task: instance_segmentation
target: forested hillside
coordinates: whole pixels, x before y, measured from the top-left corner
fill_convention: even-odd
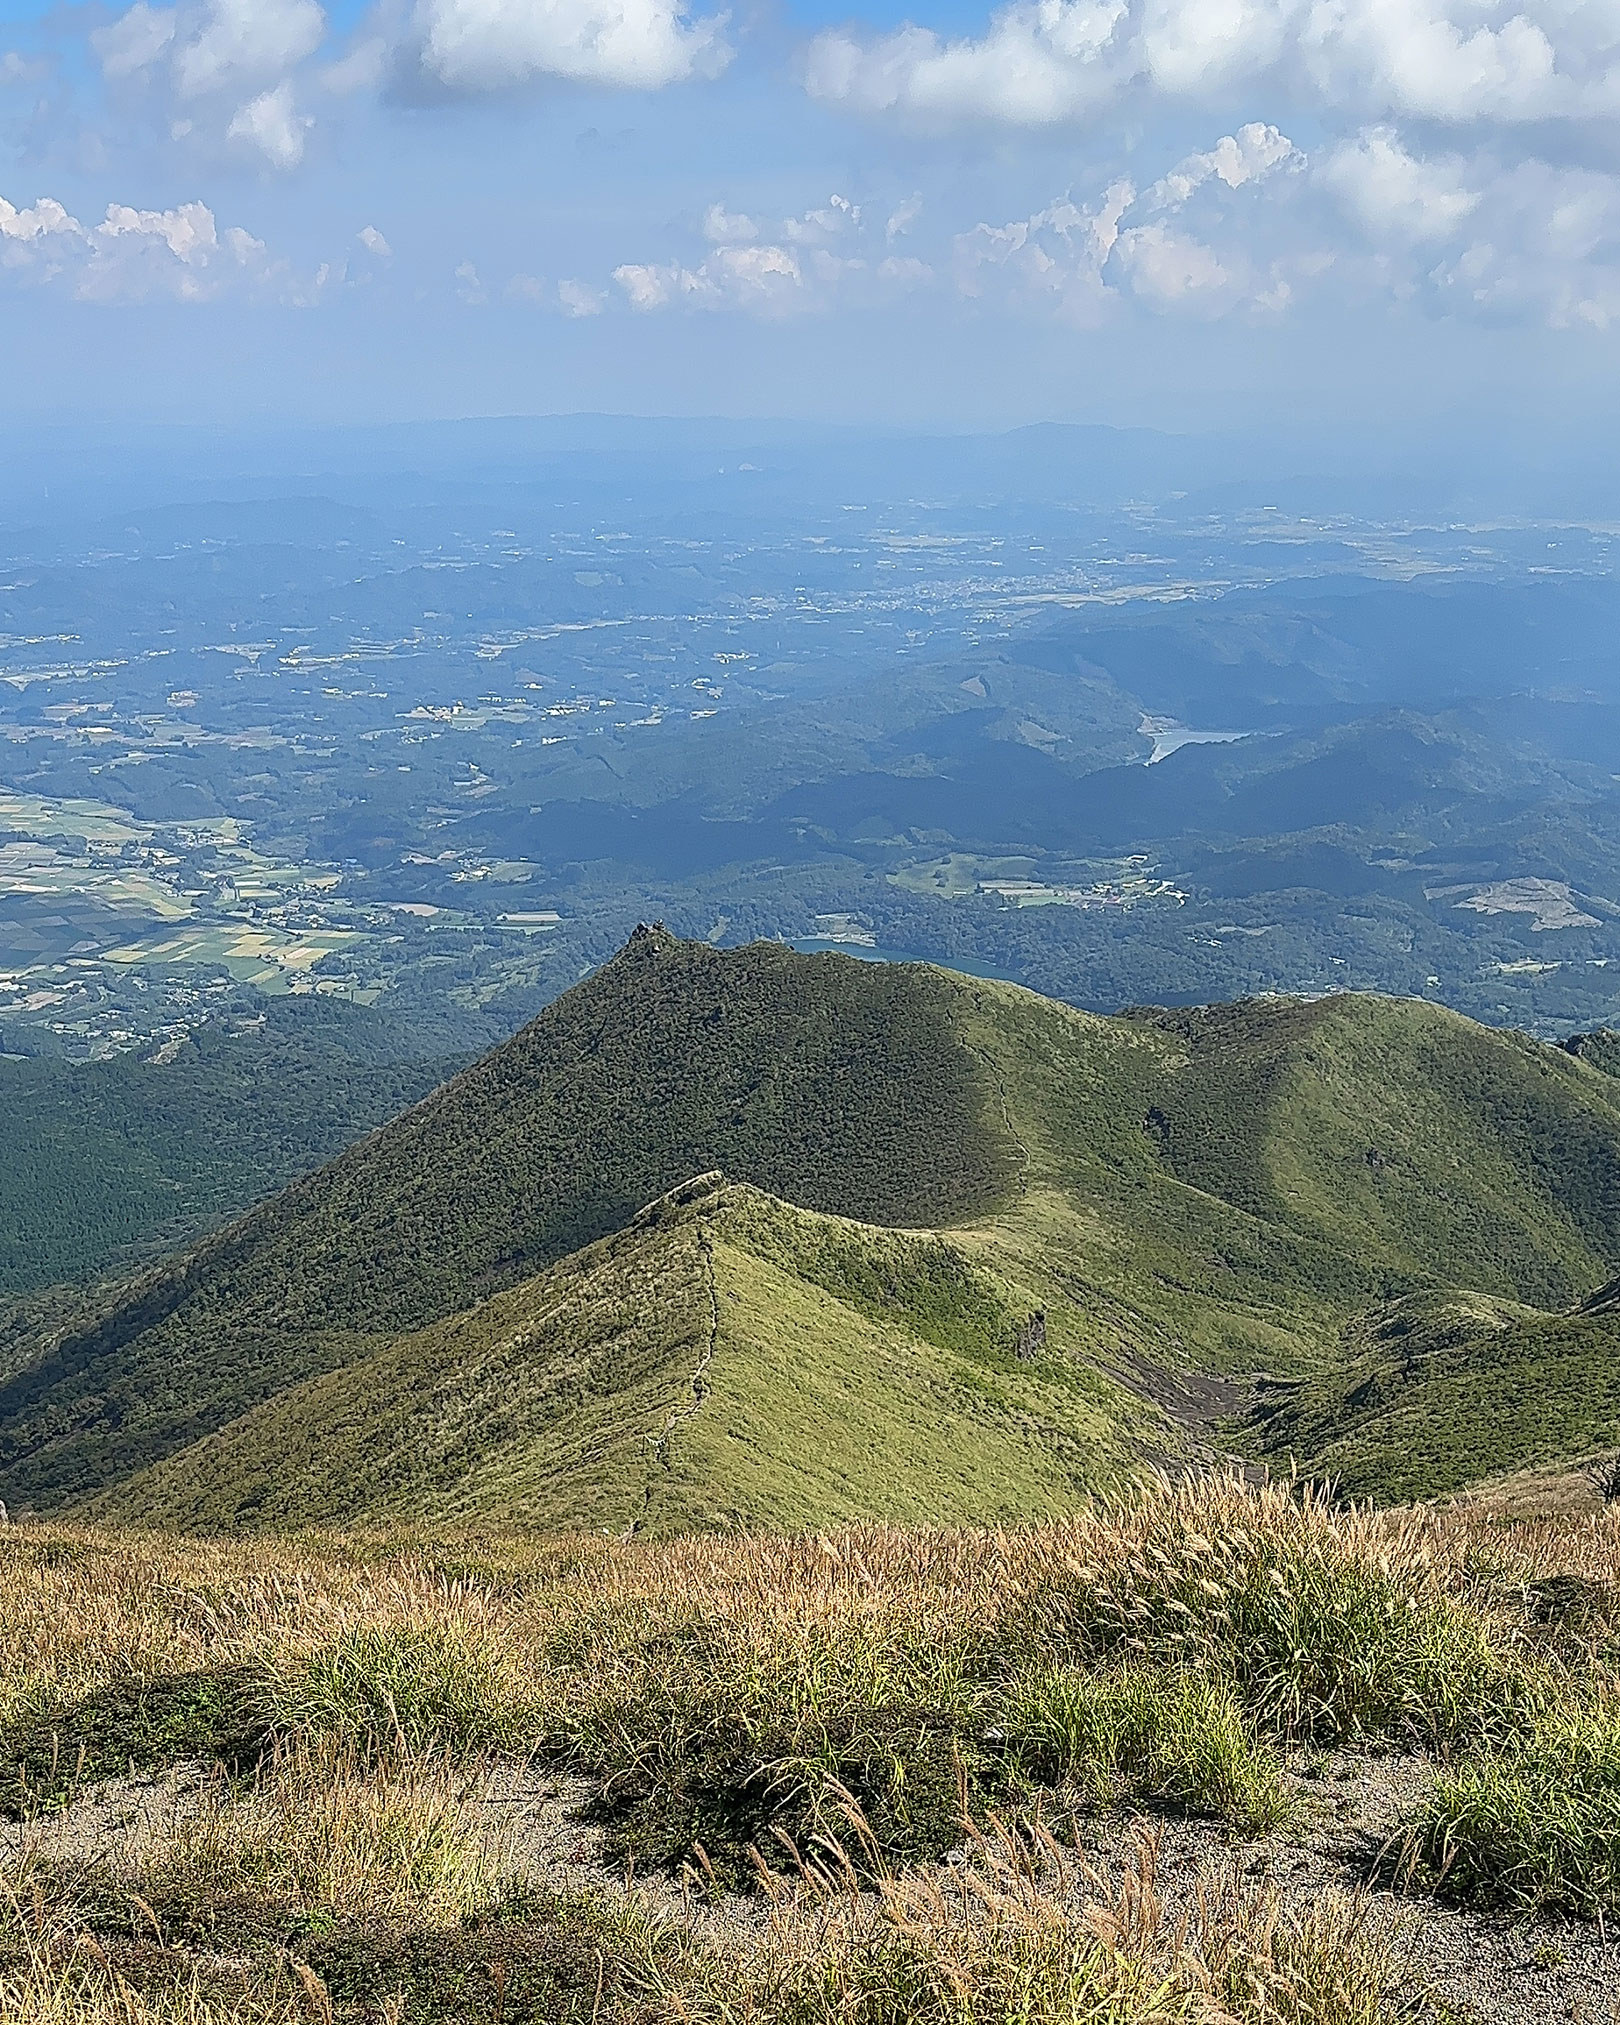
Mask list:
[[[92,1277],[178,1245],[291,1181],[421,1098],[465,1061],[485,1035],[478,1025],[459,1036],[447,1021],[426,1032],[328,998],[270,1000],[256,1019],[206,1025],[154,1051],[88,1063],[0,1055],[0,1294]]]

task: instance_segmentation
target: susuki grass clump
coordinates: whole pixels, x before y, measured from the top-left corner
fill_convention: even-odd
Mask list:
[[[515,1861],[508,1841],[476,1802],[484,1783],[428,1758],[381,1770],[349,1755],[300,1752],[283,1755],[243,1792],[217,1778],[197,1803],[180,1813],[163,1845],[144,1860],[120,1866],[129,1888],[166,1931],[210,1932],[222,1925],[283,1939],[348,1921],[407,1918],[418,1922],[455,1921],[490,1913],[517,1894]]]
[[[1060,2020],[1072,2025],[1380,2025],[1390,2018],[1391,1957],[1354,1900],[1329,1893],[1303,1913],[1285,1913],[1272,1895],[1220,1871],[1177,1913],[1158,1889],[1156,1841],[1143,1836],[1120,1877],[1108,1879],[1076,1863],[1048,1833],[994,1827],[973,1834],[965,1862],[946,1878],[914,1874],[879,1879],[874,1900],[862,1902],[833,1888],[810,1921],[802,1894],[782,1904],[745,1996],[720,2014],[743,2025],[843,2025],[1029,2025],[1032,2020]],[[708,2016],[700,1994],[690,2015]]]
[[[1456,1595],[1445,1539],[1425,1517],[1336,1511],[1312,1490],[1249,1493],[1230,1487],[1164,1485],[1119,1513],[1113,1528],[1077,1528],[1072,1563],[1040,1579],[1008,1631],[1058,1658],[1085,1663],[1120,1654],[1221,1672],[1263,1729],[1279,1737],[1323,1740],[1370,1738],[1434,1745],[1509,1729],[1536,1705],[1545,1688],[1540,1671],[1497,1623]]]
[[[365,1623],[346,1628],[335,1640],[284,1665],[273,1661],[260,1674],[255,1698],[268,1734],[344,1745],[376,1755],[439,1750],[462,1754],[521,1746],[534,1727],[534,1713],[520,1655],[487,1628],[448,1613],[438,1622]]]

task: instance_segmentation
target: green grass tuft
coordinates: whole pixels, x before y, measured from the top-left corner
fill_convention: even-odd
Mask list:
[[[1085,1800],[1097,1806],[1126,1795],[1224,1819],[1249,1834],[1279,1826],[1291,1810],[1290,1794],[1278,1754],[1260,1741],[1239,1692],[1225,1679],[1182,1669],[1137,1667],[1110,1674],[1061,1667],[1019,1680],[1008,1695],[1002,1722],[1008,1758],[1039,1783],[1077,1788]]]
[[[1416,1847],[1444,1893],[1468,1903],[1527,1911],[1563,1911],[1591,1918],[1620,1911],[1620,1703],[1610,1699],[1593,1708],[1566,1705],[1505,1750],[1470,1758],[1437,1774],[1433,1799],[1418,1823]]]

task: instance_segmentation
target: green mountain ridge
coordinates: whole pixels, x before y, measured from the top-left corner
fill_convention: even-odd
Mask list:
[[[804,1211],[718,1176],[703,1176],[643,1211],[627,1228],[486,1302],[274,1396],[200,1445],[149,1467],[84,1506],[94,1517],[196,1528],[410,1517],[440,1524],[497,1512],[517,1523],[556,1528],[683,1530],[701,1525],[830,1525],[848,1519],[1005,1519],[1071,1508],[1088,1487],[1122,1477],[1136,1456],[1122,1430],[1130,1417],[1116,1387],[1073,1363],[1059,1328],[1033,1361],[1018,1356],[1019,1304],[1013,1289],[936,1234],[889,1233]]]
[[[78,1509],[169,1526],[278,1526],[418,1515],[593,1528],[822,1525],[857,1516],[987,1522],[1072,1508],[1141,1465],[1224,1448],[1331,1472],[1360,1494],[1404,1498],[1615,1439],[1620,1398],[1605,1377],[1613,1319],[1577,1307],[1620,1269],[1620,1084],[1581,1054],[1479,1027],[1428,1003],[1356,996],[1102,1016],[922,964],[874,965],[762,943],[725,951],[643,928],[618,956],[417,1106],[191,1252],[105,1296],[18,1355],[0,1392],[0,1492],[13,1506]],[[1572,1375],[1545,1420],[1505,1403],[1538,1369]],[[1218,1394],[1236,1407],[1223,1425],[1174,1403]]]

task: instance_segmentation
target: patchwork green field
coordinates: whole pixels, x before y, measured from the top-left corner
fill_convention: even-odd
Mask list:
[[[339,885],[339,874],[329,865],[288,863],[253,848],[248,825],[228,816],[168,824],[141,822],[119,806],[83,800],[0,791],[0,901],[0,980],[21,988],[46,988],[64,957],[80,972],[108,963],[128,971],[222,968],[238,981],[273,995],[361,937],[353,927],[299,925],[265,918],[265,911],[318,901]]]

